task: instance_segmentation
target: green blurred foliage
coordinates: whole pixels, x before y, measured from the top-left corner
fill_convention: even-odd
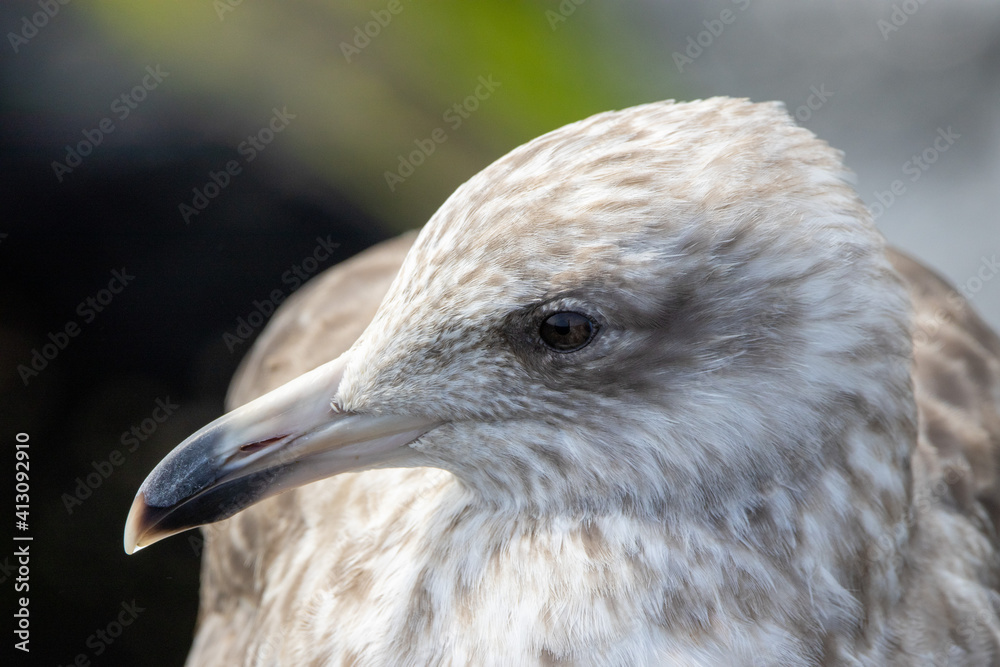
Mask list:
[[[157,62],[170,72],[171,95],[191,114],[221,114],[231,135],[222,139],[235,145],[267,123],[274,106],[297,116],[272,151],[313,175],[320,186],[336,188],[394,230],[419,227],[457,185],[510,149],[542,133],[597,112],[677,96],[670,68],[650,66],[652,59],[639,40],[631,38],[630,18],[623,6],[588,2],[483,2],[400,0],[374,2],[301,0],[281,3],[228,0],[177,0],[167,3],[137,3],[126,0],[101,0],[82,6],[112,45],[140,67]],[[398,171],[400,158],[419,148],[414,142],[427,140],[440,127],[447,137],[404,182],[388,188],[385,172]],[[475,94],[481,76],[500,85],[465,118],[451,108]]]

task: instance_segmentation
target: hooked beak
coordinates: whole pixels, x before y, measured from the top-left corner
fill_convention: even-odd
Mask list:
[[[226,519],[255,503],[279,493],[339,473],[401,462],[406,456],[409,444],[439,424],[426,418],[390,415],[378,416],[342,412],[333,400],[343,373],[346,354],[342,356],[213,421],[182,442],[161,461],[142,484],[134,500],[125,525],[124,548],[129,554],[171,535],[201,525]]]

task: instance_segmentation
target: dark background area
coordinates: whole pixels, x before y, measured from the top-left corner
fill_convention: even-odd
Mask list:
[[[186,656],[197,611],[198,554],[186,537],[174,537],[129,558],[122,551],[122,527],[135,490],[157,461],[189,434],[221,413],[228,380],[261,328],[236,347],[225,341],[273,290],[293,291],[286,274],[311,256],[321,237],[339,245],[322,270],[378,241],[422,224],[456,186],[508,150],[545,131],[597,112],[665,98],[691,99],[719,94],[783,100],[801,123],[845,152],[863,198],[873,205],[900,178],[907,188],[877,220],[889,239],[949,276],[994,326],[1000,324],[1000,279],[977,272],[1000,248],[1000,3],[925,3],[889,32],[878,21],[893,21],[893,2],[802,3],[774,0],[614,4],[591,2],[403,3],[358,53],[344,50],[389,4],[352,2],[226,3],[192,0],[150,5],[117,0],[61,5],[25,43],[18,39],[42,5],[18,0],[0,6],[0,299],[0,411],[6,475],[13,476],[15,433],[30,434],[30,518],[25,532],[14,525],[12,490],[5,501],[4,538],[30,534],[31,653],[18,664],[70,664],[81,654],[93,664],[176,665]],[[178,209],[233,159],[242,170],[187,225]],[[439,126],[449,137],[393,190],[384,176]],[[276,107],[296,116],[251,163],[238,151],[242,141],[266,127]],[[116,128],[60,180],[52,166],[108,117]],[[961,136],[912,182],[904,166],[949,126]],[[169,74],[123,119],[111,106],[158,65]],[[0,554],[5,619],[12,624],[17,544],[10,540]],[[88,322],[78,309],[89,297],[100,298],[116,269],[136,277]],[[473,96],[482,76],[501,83],[453,128],[443,114]],[[80,329],[35,376],[22,371],[71,321]],[[109,644],[98,638],[132,601],[144,611]],[[122,435],[145,422],[156,430],[129,452]],[[161,424],[151,420],[158,400],[178,406]],[[108,463],[114,449],[122,452],[121,466]],[[695,56],[678,67],[677,53]]]
[[[175,201],[193,173],[207,172],[220,150],[211,146],[175,151],[167,163],[150,162],[137,150],[124,149],[92,162],[70,186],[52,187],[49,164],[24,150],[2,165],[11,187],[9,236],[0,243],[0,307],[4,316],[2,341],[4,434],[11,452],[16,431],[31,436],[31,576],[32,664],[68,664],[81,652],[97,664],[180,664],[195,620],[198,555],[183,538],[169,541],[152,556],[125,557],[121,544],[123,522],[132,496],[146,474],[173,445],[222,412],[222,399],[230,377],[251,343],[225,344],[223,333],[236,334],[240,316],[245,318],[277,288],[288,295],[297,279],[286,272],[312,255],[318,237],[340,244],[324,269],[390,234],[346,200],[331,196],[321,203],[277,191],[267,177],[249,172],[225,194],[232,201],[208,207],[195,228],[179,225]],[[118,617],[122,604],[134,601],[146,611],[100,656],[101,638],[87,640]],[[17,371],[18,366],[32,369],[32,351],[41,350],[72,321],[81,329],[36,376]],[[88,297],[100,297],[115,269],[135,278],[99,312],[84,303]],[[161,424],[150,421],[159,400],[179,407]],[[145,441],[121,438],[134,426],[148,430],[157,427]],[[124,465],[108,462],[113,450],[122,452]],[[11,474],[13,453],[4,467]]]

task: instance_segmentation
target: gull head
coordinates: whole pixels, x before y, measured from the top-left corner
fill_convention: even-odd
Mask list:
[[[191,436],[164,459],[141,486],[127,522],[125,541],[129,553],[177,531],[223,519],[266,497],[337,473],[384,467],[432,466],[453,472],[474,502],[497,512],[586,515],[614,512],[676,520],[746,521],[762,498],[780,496],[789,507],[804,499],[862,489],[899,508],[907,491],[903,476],[915,420],[909,377],[908,307],[904,289],[886,259],[882,239],[852,187],[837,151],[793,123],[781,105],[717,98],[687,103],[661,102],[598,115],[548,133],[510,152],[458,188],[421,231],[373,320],[352,348],[336,359],[229,413]]]

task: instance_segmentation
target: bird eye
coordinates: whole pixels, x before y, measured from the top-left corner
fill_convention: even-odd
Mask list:
[[[563,353],[576,351],[586,346],[593,338],[595,331],[595,326],[589,318],[579,313],[573,312],[558,312],[545,319],[540,326],[539,334],[543,342],[552,350]]]

